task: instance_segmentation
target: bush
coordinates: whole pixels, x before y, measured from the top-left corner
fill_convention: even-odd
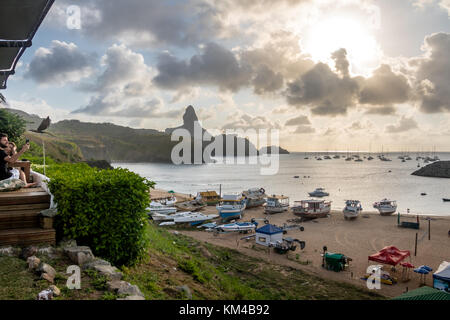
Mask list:
[[[58,206],[58,213],[55,219],[55,226],[58,238],[63,236],[75,239],[82,245],[90,246],[95,255],[102,257],[117,265],[133,265],[144,257],[148,243],[148,238],[146,230],[148,225],[148,217],[145,210],[149,203],[149,188],[153,187],[153,183],[126,169],[99,170],[82,163],[53,165],[48,167],[47,174],[50,178],[49,187]]]
[[[0,133],[4,133],[8,134],[9,141],[13,141],[17,144],[20,144],[22,134],[25,132],[26,124],[25,120],[21,117],[17,115],[0,108]]]

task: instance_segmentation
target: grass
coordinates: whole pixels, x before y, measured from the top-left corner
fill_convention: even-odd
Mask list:
[[[0,256],[0,300],[32,300],[36,299],[38,293],[43,290],[48,289],[51,284],[44,280],[40,279],[38,275],[33,272],[28,270],[28,266],[27,262],[16,257]],[[100,299],[105,293],[105,287],[101,285],[101,281],[99,276],[85,272],[81,272],[81,289],[77,290],[71,290],[66,287],[66,284],[69,274],[66,274],[67,267],[73,264],[63,253],[57,251],[55,255],[50,256],[46,254],[36,254],[42,261],[51,265],[57,273],[54,280],[54,284],[61,290],[61,296],[53,298],[56,300],[95,300]]]
[[[176,288],[186,284],[190,289],[194,299],[275,299],[310,299],[314,300],[333,299],[385,299],[381,295],[350,284],[326,280],[289,267],[275,265],[262,260],[244,255],[235,250],[210,245],[182,235],[175,235],[152,224],[147,229],[152,240],[149,250],[149,259],[134,267],[123,270],[125,280],[137,285],[145,295],[147,299],[182,299],[187,297]]]

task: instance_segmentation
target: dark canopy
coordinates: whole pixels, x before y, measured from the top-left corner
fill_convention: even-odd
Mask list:
[[[26,48],[31,46],[31,42],[40,25],[54,2],[54,0],[0,0],[0,89],[5,89],[8,76],[14,73],[15,68],[18,61],[24,52]]]

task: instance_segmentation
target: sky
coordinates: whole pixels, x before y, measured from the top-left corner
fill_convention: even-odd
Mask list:
[[[135,128],[150,128],[160,130],[181,125],[183,110],[189,105],[193,105],[204,127],[211,130],[236,129],[276,129],[280,131],[280,145],[291,151],[330,151],[334,150],[377,151],[411,151],[450,150],[450,0],[277,0],[169,0],[165,1],[141,0],[57,0],[16,68],[16,74],[9,77],[7,90],[2,91],[11,107],[44,117],[49,116],[55,121],[70,119],[93,122],[108,122]],[[79,25],[77,12],[72,5],[79,7]]]

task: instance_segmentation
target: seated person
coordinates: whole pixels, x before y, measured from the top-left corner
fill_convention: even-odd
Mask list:
[[[0,133],[0,180],[13,179],[20,179],[26,183],[26,187],[31,187],[36,185],[36,183],[27,183],[25,175],[23,171],[19,169],[13,168],[9,168],[13,163],[17,161],[20,156],[28,150],[30,146],[29,143],[25,144],[19,152],[14,151],[15,144],[10,144],[8,140],[8,135]]]

